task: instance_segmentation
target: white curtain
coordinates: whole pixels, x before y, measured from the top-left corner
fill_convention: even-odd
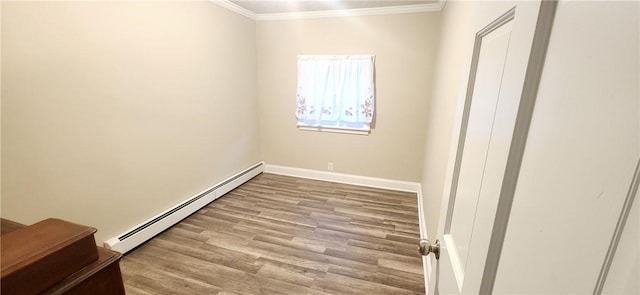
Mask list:
[[[317,55],[315,56],[298,56],[298,73],[297,106],[296,114],[299,124],[311,126],[338,126],[359,128],[366,127],[372,122],[374,111],[374,67],[373,56],[335,56]]]

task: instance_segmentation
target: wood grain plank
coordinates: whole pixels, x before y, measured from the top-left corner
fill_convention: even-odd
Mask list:
[[[411,280],[411,279],[398,276],[391,276],[385,273],[377,272],[366,272],[344,267],[332,265],[328,272],[370,282],[376,283],[408,290],[418,293],[423,293],[424,289],[418,280]]]
[[[412,295],[417,293],[412,291],[382,284],[367,281],[337,274],[331,273],[327,273],[326,278],[319,280],[315,280],[312,288],[331,294],[353,294],[357,295],[364,294],[378,294],[399,295],[403,294]]]

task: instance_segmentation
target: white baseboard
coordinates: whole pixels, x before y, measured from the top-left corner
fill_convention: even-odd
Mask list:
[[[349,174],[338,173],[326,171],[314,170],[291,167],[268,164],[266,164],[264,172],[282,175],[318,180],[363,186],[377,188],[416,193],[417,198],[419,222],[420,234],[420,238],[427,238],[428,236],[424,211],[422,189],[420,183],[362,176]],[[428,281],[432,270],[430,257],[423,257],[423,266],[425,285],[425,294],[428,294]]]
[[[123,253],[123,254],[133,249],[187,217],[223,195],[264,171],[264,162],[259,162],[214,185],[157,215],[117,236],[110,239],[104,242],[104,247]]]
[[[370,177],[332,172],[299,168],[275,165],[270,164],[266,164],[264,172],[269,173],[317,180],[334,182],[355,185],[377,188],[416,193],[417,197],[418,210],[420,233],[420,237],[424,238],[428,237],[423,205],[423,200],[421,183],[404,181]]]
[[[314,170],[291,167],[268,164],[266,164],[264,172],[268,173],[318,180],[363,186],[377,188],[416,193],[417,197],[418,210],[420,233],[420,238],[427,238],[427,232],[426,221],[424,215],[422,191],[420,183],[362,176],[349,174],[338,173],[326,171]]]
[[[270,173],[289,176],[325,181],[356,185],[385,189],[408,192],[418,192],[420,189],[420,183],[412,182],[362,176],[325,171],[306,169],[291,167],[266,164],[265,171],[266,173]]]

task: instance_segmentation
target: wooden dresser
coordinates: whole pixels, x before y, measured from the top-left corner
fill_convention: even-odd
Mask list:
[[[5,294],[125,294],[119,263],[122,254],[96,246],[94,237],[95,229],[90,227],[79,225],[56,219],[47,219],[29,226],[24,225],[5,219],[1,219],[0,254],[1,275],[0,282],[0,293]]]

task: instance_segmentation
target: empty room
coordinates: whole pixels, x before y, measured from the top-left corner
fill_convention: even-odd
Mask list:
[[[8,294],[631,294],[640,294],[640,220],[637,196],[640,183],[640,1],[416,1],[297,0],[123,1],[0,1],[0,138],[1,293]]]

